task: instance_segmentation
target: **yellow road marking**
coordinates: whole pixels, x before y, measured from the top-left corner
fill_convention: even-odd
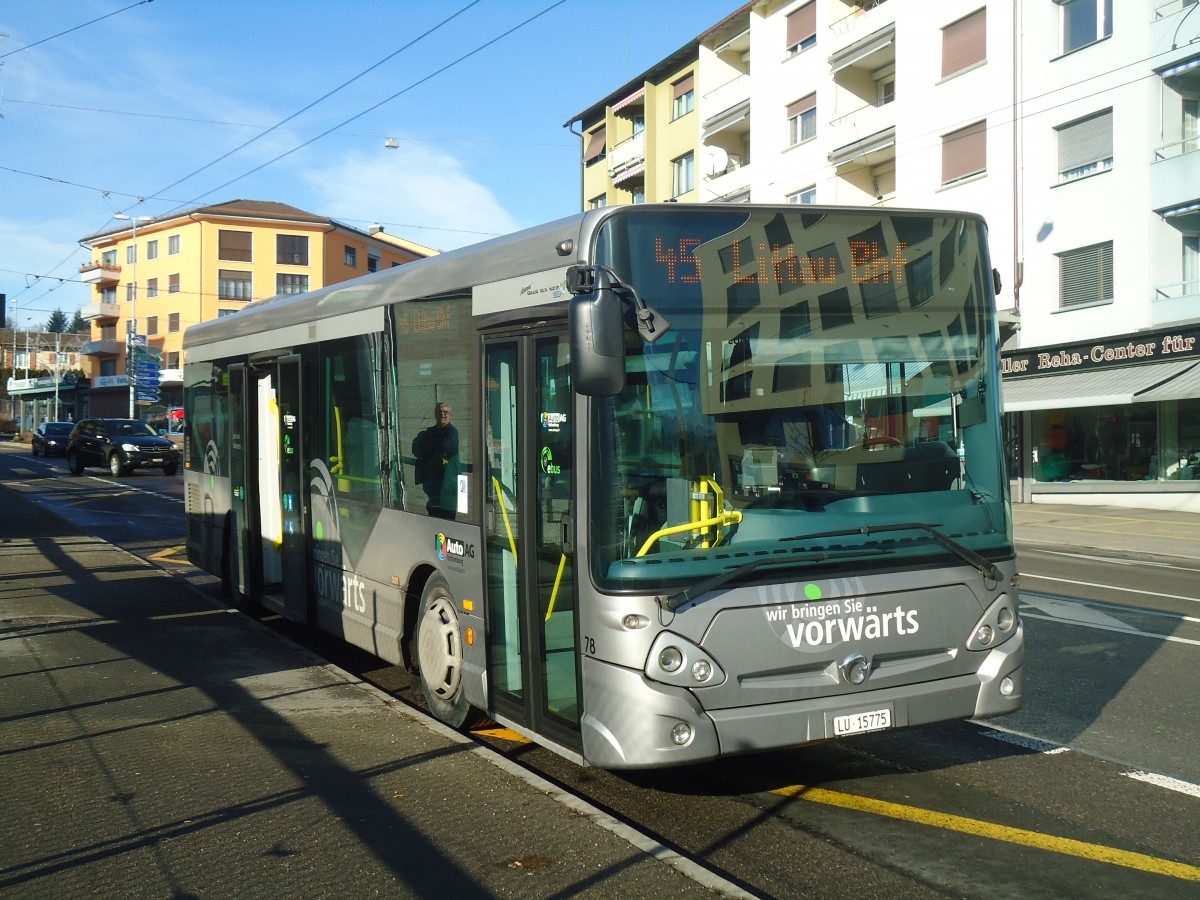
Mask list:
[[[174,547],[166,548],[146,558],[150,561],[158,563],[166,563],[187,564],[185,548],[182,544]]]
[[[771,792],[779,795],[903,820],[1081,858],[1189,881],[1200,881],[1200,868],[1142,854],[1066,838],[1062,838],[1031,831],[834,791],[797,785],[777,789]]]

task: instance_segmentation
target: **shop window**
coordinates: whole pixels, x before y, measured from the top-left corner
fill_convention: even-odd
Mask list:
[[[1158,479],[1163,473],[1159,452],[1158,403],[1137,404],[1034,411],[1032,415],[1033,455],[1033,475],[1037,482],[1105,481],[1138,482]]]

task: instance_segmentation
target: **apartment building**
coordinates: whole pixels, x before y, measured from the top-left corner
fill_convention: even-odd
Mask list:
[[[82,313],[92,326],[91,340],[82,346],[89,378],[88,398],[81,415],[125,416],[132,402],[141,417],[168,424],[169,412],[182,403],[182,338],[187,326],[235,312],[251,301],[281,294],[300,293],[435,254],[434,250],[389,234],[374,225],[365,233],[327,218],[274,201],[236,200],[156,217],[126,217],[118,225],[80,239],[93,253],[93,260],[80,268],[82,279],[93,286],[93,302]],[[157,368],[157,390],[150,375],[131,389],[129,372],[137,373],[139,355],[144,368]]]
[[[1006,324],[1004,404],[1010,468],[1016,499],[1200,508],[1200,163],[1197,104],[1200,99],[1200,14],[1196,0],[1006,0],[930,4],[903,0],[761,0],[742,6],[637,78],[596,102],[567,122],[581,137],[582,206],[654,201],[847,204],[958,209],[980,212],[988,219],[992,260],[1004,286],[998,300]]]

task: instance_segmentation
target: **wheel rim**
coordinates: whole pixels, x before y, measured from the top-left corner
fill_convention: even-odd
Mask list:
[[[419,666],[423,677],[430,690],[442,700],[451,701],[457,694],[461,680],[462,658],[462,648],[456,612],[451,599],[439,595],[428,602],[427,610],[421,621],[418,637]]]

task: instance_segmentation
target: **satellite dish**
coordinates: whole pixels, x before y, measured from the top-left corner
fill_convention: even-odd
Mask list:
[[[729,157],[727,151],[718,146],[710,146],[705,149],[706,165],[706,174],[710,176],[721,174],[725,172],[729,163]]]

